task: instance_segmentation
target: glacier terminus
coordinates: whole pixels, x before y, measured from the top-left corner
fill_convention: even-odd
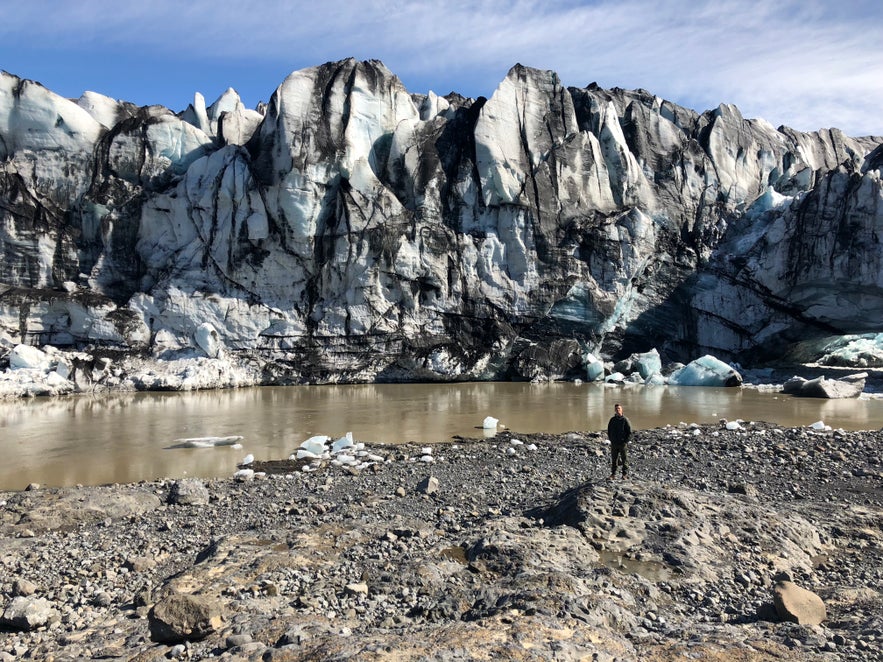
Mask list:
[[[0,341],[20,373],[6,390],[61,392],[99,388],[180,389],[263,384],[585,378],[595,364],[657,349],[664,363],[687,362],[705,355],[753,366],[776,360],[843,362],[843,347],[864,347],[852,355],[854,367],[883,366],[883,250],[883,136],[850,137],[835,128],[806,133],[744,117],[730,104],[700,114],[642,90],[563,87],[556,73],[515,65],[489,98],[411,93],[381,62],[347,59],[291,73],[259,109],[246,109],[232,88],[208,106],[200,93],[183,113],[158,106],[139,107],[90,92],[73,101],[7,72],[0,75]]]

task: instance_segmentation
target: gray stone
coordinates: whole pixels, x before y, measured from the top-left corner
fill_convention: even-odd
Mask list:
[[[34,594],[37,589],[36,585],[25,579],[19,578],[14,581],[12,587],[12,596],[29,596]]]
[[[152,558],[141,556],[133,556],[126,558],[125,567],[134,572],[146,572],[156,567],[156,562]]]
[[[348,595],[368,595],[368,585],[363,582],[358,583],[351,583],[346,585],[345,590]]]
[[[227,648],[240,647],[253,641],[252,636],[246,633],[241,634],[236,634],[230,635],[226,638],[225,643]]]
[[[417,488],[417,490],[426,494],[433,494],[437,492],[440,486],[439,481],[435,476],[428,476],[419,483]]]
[[[170,489],[168,497],[168,503],[180,505],[206,505],[209,501],[209,492],[203,482],[195,479],[182,479],[174,482]]]

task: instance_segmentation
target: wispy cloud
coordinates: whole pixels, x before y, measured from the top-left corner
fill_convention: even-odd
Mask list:
[[[0,25],[0,53],[41,42],[54,49],[121,51],[178,62],[184,67],[209,62],[236,62],[257,72],[269,62],[294,69],[350,56],[381,59],[415,92],[435,91],[490,95],[508,68],[516,62],[558,72],[565,84],[582,86],[594,80],[604,86],[639,87],[701,111],[723,102],[737,104],[745,115],[806,130],[836,125],[853,134],[883,133],[883,5],[865,0],[834,4],[823,0],[717,0],[610,0],[549,2],[526,0],[450,0],[446,2],[373,0],[357,3],[339,0],[321,2],[196,0],[127,3],[105,0],[15,3],[2,0],[4,20]]]

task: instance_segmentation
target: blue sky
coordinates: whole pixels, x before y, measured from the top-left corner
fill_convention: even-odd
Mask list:
[[[593,81],[604,87],[641,88],[701,112],[722,103],[735,103],[746,117],[758,117],[801,130],[837,126],[851,135],[883,134],[883,2],[863,0],[717,0],[559,0],[555,2],[485,0],[405,1],[393,0],[325,0],[321,3],[277,0],[154,0],[140,4],[109,0],[0,0],[0,69],[40,82],[55,92],[74,99],[87,89],[141,105],[159,103],[179,112],[201,91],[209,104],[231,86],[249,107],[268,99],[289,72],[346,57],[381,59],[412,93],[456,91],[467,96],[490,96],[514,63],[557,71],[564,84],[582,87]]]

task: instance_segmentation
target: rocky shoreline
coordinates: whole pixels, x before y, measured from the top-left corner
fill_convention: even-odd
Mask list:
[[[286,461],[267,463],[235,479],[159,481],[134,484],[0,493],[0,660],[203,660],[454,660],[477,659],[548,660],[770,660],[868,660],[883,648],[883,488],[883,432],[841,432],[743,422],[739,425],[681,426],[638,431],[631,446],[631,477],[608,482],[607,445],[601,433],[584,431],[558,435],[501,433],[495,438],[425,446],[375,446],[364,451],[375,458],[362,468],[330,462]],[[773,588],[777,586],[820,601],[823,621],[807,612],[774,605]]]

